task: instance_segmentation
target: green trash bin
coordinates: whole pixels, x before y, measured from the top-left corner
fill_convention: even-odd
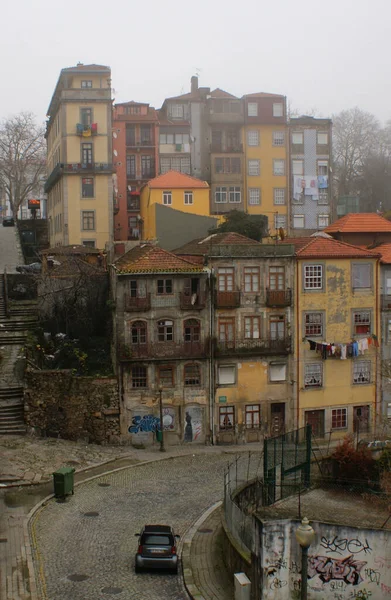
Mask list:
[[[156,432],[156,438],[157,442],[161,442],[162,441],[162,437],[163,435],[161,430],[159,429],[157,429]]]
[[[75,469],[70,467],[63,467],[54,472],[53,475],[54,493],[56,498],[64,498],[68,494],[74,494],[74,475]]]

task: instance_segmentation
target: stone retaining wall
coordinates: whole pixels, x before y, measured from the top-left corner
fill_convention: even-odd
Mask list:
[[[117,380],[112,378],[99,378],[76,376],[69,370],[54,370],[52,371],[28,371],[26,375],[25,404],[25,419],[29,432],[72,440],[83,440],[90,442],[103,444],[120,442],[119,411],[119,401]]]

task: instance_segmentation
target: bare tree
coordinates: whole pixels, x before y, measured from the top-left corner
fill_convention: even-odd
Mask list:
[[[8,200],[13,214],[16,215],[18,209],[22,202],[39,190],[40,180],[45,171],[46,166],[45,159],[45,150],[44,127],[37,124],[33,114],[26,112],[14,116],[4,121],[0,126],[0,185],[3,189]]]

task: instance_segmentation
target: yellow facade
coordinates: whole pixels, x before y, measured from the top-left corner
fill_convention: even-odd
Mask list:
[[[377,260],[356,258],[342,259],[320,259],[314,260],[297,260],[296,317],[296,378],[298,391],[297,420],[299,428],[309,421],[317,429],[317,421],[321,433],[331,432],[331,438],[341,438],[350,433],[364,434],[373,425],[379,405],[376,388],[379,365],[379,351],[375,340],[380,336],[378,298],[377,291],[379,271]],[[344,359],[330,356],[326,353],[327,359],[322,358],[322,353],[310,348],[308,338],[318,344],[324,342],[337,345],[346,345],[364,338],[369,340],[368,348],[357,356]],[[361,263],[371,266],[371,289],[353,289],[352,267]],[[323,267],[323,288],[319,290],[306,290],[304,286],[304,269],[310,265]],[[367,325],[357,325],[358,313],[370,320],[368,333],[366,329]],[[314,383],[317,375],[311,379],[312,369],[321,374],[321,384]],[[360,369],[364,369],[364,377],[360,377]],[[319,322],[323,324],[319,335]],[[313,330],[308,321],[311,317]]]
[[[245,150],[245,184],[247,203],[247,210],[249,214],[261,214],[267,216],[269,220],[269,228],[271,235],[275,234],[276,215],[285,217],[284,230],[288,225],[288,164],[286,130],[285,125],[270,125],[248,124],[243,127],[243,143]],[[249,160],[260,160],[260,172],[258,176],[249,174]],[[249,189],[260,189],[260,204],[251,204]],[[248,132],[258,132],[258,145],[249,145]],[[279,160],[284,161],[284,175],[274,175],[275,168],[280,166],[273,162]],[[274,145],[275,131],[283,134],[283,145]],[[280,194],[275,196],[275,190],[285,190],[283,200]],[[283,224],[282,220],[278,219],[277,225]],[[285,204],[276,204],[283,201]]]

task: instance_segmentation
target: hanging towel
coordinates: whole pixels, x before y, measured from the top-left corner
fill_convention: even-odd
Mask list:
[[[359,342],[355,341],[354,341],[352,345],[353,349],[353,356],[356,357],[358,356],[359,352]]]
[[[367,349],[368,351],[369,346],[368,344],[368,340],[367,338],[363,338],[360,340],[361,344],[361,353],[364,354]]]
[[[328,177],[326,176],[318,176],[318,188],[321,189],[327,189],[328,187]]]
[[[345,344],[342,344],[341,347],[341,359],[345,360],[346,359],[347,349]]]

